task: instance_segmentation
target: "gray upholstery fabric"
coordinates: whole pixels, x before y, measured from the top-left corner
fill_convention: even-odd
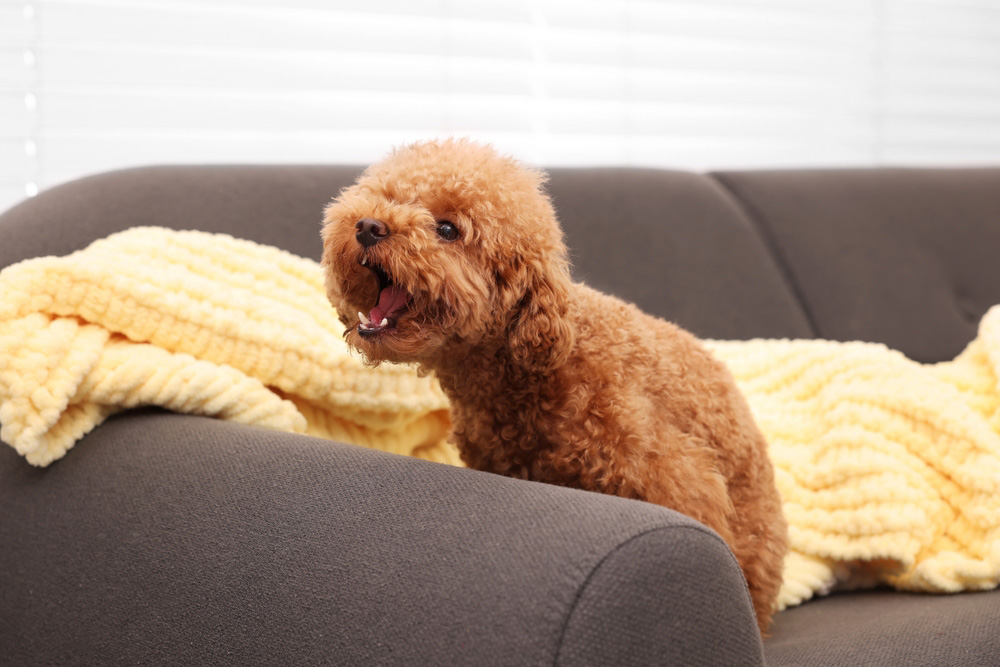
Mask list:
[[[600,650],[666,658],[679,642],[682,656],[696,651],[712,664],[764,664],[751,607],[736,563],[717,535],[677,513],[645,503],[522,481],[198,417],[143,411],[114,418],[77,444],[67,457],[47,469],[32,469],[9,448],[0,449],[0,575],[3,663],[12,665],[137,664],[230,665],[554,665],[592,664],[595,638],[613,642]],[[722,614],[733,632],[719,642],[710,619]],[[720,583],[693,587],[691,577],[708,577]]]
[[[552,170],[549,189],[566,232],[576,278],[602,290],[634,302],[646,311],[679,324],[700,336],[714,338],[782,337],[813,337],[813,332],[804,313],[756,230],[723,189],[709,177],[684,172],[632,169]]]
[[[746,587],[738,570],[732,569],[733,555],[722,542],[706,543],[700,527],[668,529],[659,529],[640,534],[616,548],[596,567],[585,584],[568,622],[556,665],[660,665],[668,659],[672,664],[711,667],[740,666],[757,663],[759,635],[757,627],[746,624],[727,625],[724,632],[717,632],[717,619],[739,618],[752,611],[741,608],[750,601],[731,594]],[[714,651],[705,652],[706,635],[710,636]],[[691,625],[704,630],[694,635],[689,632]],[[725,605],[706,604],[708,599]],[[695,551],[699,558],[690,558]]]
[[[323,208],[360,173],[360,168],[321,166],[163,166],[134,168],[95,175],[60,185],[5,212],[2,218],[3,241],[0,245],[0,267],[18,260],[42,255],[64,255],[112,233],[136,226],[157,226],[225,233],[278,247],[318,260],[322,249],[319,234]]]
[[[766,663],[772,667],[813,667],[817,666],[864,667],[986,667],[1000,664],[1000,591],[946,595],[911,594],[881,590],[837,595],[807,603],[778,614],[772,637],[765,642]]]
[[[806,309],[819,337],[840,340],[880,341],[920,362],[952,359],[975,335],[977,322],[989,307],[1000,302],[1000,198],[997,194],[1000,169],[885,169],[873,170],[744,172],[717,174],[718,179],[738,198],[751,218],[758,224]]]

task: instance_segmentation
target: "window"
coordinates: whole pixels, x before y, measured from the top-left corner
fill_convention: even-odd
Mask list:
[[[528,161],[545,165],[642,165],[692,169],[907,164],[973,164],[1000,161],[1000,3],[995,0],[659,0],[195,0],[0,0],[0,209],[51,185],[88,173],[141,164],[226,162],[366,163],[380,158],[392,145],[430,136],[469,135]]]

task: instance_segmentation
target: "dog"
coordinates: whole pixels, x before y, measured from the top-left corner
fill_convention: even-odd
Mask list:
[[[474,469],[642,500],[677,510],[712,528],[729,545],[744,573],[761,634],[767,630],[780,586],[788,533],[764,439],[730,373],[693,335],[628,303],[573,281],[560,225],[544,186],[546,175],[472,141],[448,139],[407,145],[368,169],[324,210],[322,263],[329,298],[347,329],[345,339],[369,364],[414,362],[422,373],[434,373],[452,403],[453,439],[465,463]]]

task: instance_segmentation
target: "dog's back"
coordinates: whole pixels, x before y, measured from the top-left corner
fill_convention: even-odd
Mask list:
[[[611,465],[595,465],[574,485],[644,500],[673,508],[710,526],[730,545],[746,575],[762,630],[766,628],[781,582],[782,563],[786,550],[786,527],[764,439],[730,373],[694,336],[667,321],[647,315],[632,305],[578,283],[573,286],[568,315],[577,333],[576,346],[564,370],[576,404],[572,408],[578,419],[562,420],[556,414],[554,428],[564,429],[553,454],[554,461],[569,456],[588,457],[587,450],[598,450]]]

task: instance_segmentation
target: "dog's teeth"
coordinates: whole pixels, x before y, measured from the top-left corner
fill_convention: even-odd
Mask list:
[[[387,318],[383,318],[380,323],[379,326],[381,327],[385,327],[388,325],[388,321]]]
[[[358,313],[359,319],[362,324],[367,327],[370,326],[371,322],[370,322],[369,318],[359,311]]]
[[[367,258],[365,257],[363,257],[360,262],[363,266],[367,264]]]

